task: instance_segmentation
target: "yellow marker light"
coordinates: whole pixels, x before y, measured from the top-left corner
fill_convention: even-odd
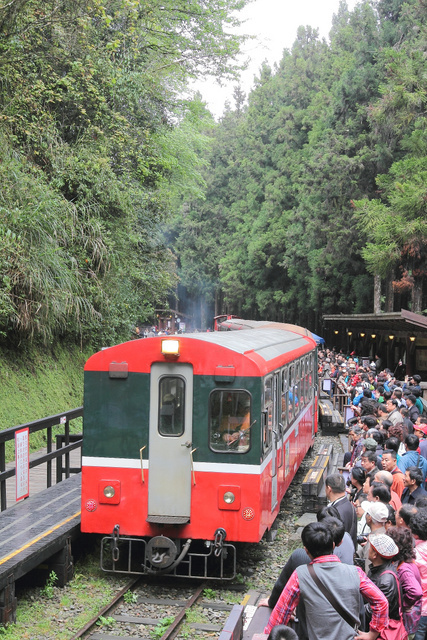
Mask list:
[[[224,493],[224,502],[227,504],[231,504],[233,503],[235,499],[235,495],[230,491],[228,491]]]
[[[413,342],[416,340],[416,337],[414,336],[410,336],[409,339],[412,343]]]
[[[169,339],[167,340],[162,340],[161,346],[161,350],[162,354],[167,355],[179,355],[179,340],[173,339]]]
[[[114,497],[115,493],[115,489],[110,485],[109,485],[104,488],[103,492],[105,496],[105,497],[110,498]]]

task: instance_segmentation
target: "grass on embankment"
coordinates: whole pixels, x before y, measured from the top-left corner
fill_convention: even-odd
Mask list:
[[[82,352],[77,345],[57,345],[50,348],[45,348],[33,346],[22,351],[0,350],[0,430],[12,427],[79,407],[83,404],[83,366],[93,351],[89,348]],[[32,450],[45,446],[46,431],[41,431],[32,435],[30,444]],[[76,432],[81,431],[81,419],[71,422],[71,431]],[[7,446],[7,456],[10,460],[11,448]],[[58,433],[64,431],[62,427],[57,429]]]

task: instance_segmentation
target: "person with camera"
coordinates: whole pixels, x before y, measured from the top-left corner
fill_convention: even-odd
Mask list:
[[[371,535],[386,534],[385,522],[386,523],[390,514],[387,506],[381,502],[371,502],[367,500],[361,503],[361,508],[365,513],[366,524],[370,531],[367,535],[359,536],[357,540],[358,543],[357,554],[364,565],[365,572],[367,573],[369,569],[369,559],[370,539]]]

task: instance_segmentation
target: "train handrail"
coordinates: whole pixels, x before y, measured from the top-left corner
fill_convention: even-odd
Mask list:
[[[47,476],[46,480],[47,488],[52,487],[52,460],[57,458],[57,467],[59,464],[60,474],[57,472],[56,482],[61,481],[64,472],[67,479],[71,472],[77,471],[70,468],[69,459],[70,452],[75,449],[81,448],[82,442],[82,438],[76,440],[76,435],[70,435],[70,421],[83,416],[83,406],[67,411],[13,427],[0,431],[0,500],[1,512],[7,508],[6,484],[7,479],[16,475],[16,466],[6,470],[6,442],[14,439],[16,432],[27,427],[30,434],[46,429],[47,453],[40,456],[30,461],[29,465],[31,469],[42,464],[47,464]],[[60,436],[60,444],[64,441],[64,445],[52,452],[52,428],[60,425],[64,425],[64,434]],[[62,465],[62,457],[65,456],[65,466]],[[57,445],[59,441],[57,437]]]

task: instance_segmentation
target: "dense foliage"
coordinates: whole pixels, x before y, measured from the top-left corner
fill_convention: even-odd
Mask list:
[[[198,99],[182,100],[187,80],[203,73],[225,76],[235,73],[239,39],[227,33],[238,11],[248,0],[165,0],[9,0],[0,2],[0,292],[0,333],[9,344],[38,337],[46,342],[62,337],[106,344],[127,336],[135,322],[151,321],[155,306],[163,303],[176,278],[174,257],[163,245],[159,229],[178,197],[200,195],[203,182],[199,169],[207,140],[205,132],[213,120]]]
[[[245,106],[241,91],[236,91],[234,109],[229,108],[212,134],[212,145],[205,174],[206,199],[187,198],[168,228],[168,239],[178,259],[180,277],[191,300],[207,304],[211,314],[225,312],[299,323],[317,330],[322,314],[373,312],[374,276],[382,278],[387,310],[406,305],[416,311],[422,311],[427,247],[426,61],[427,51],[427,3],[423,0],[382,0],[359,3],[351,13],[342,1],[327,43],[310,27],[301,27],[291,51],[285,50],[279,65],[273,70],[264,65]]]
[[[235,74],[239,39],[227,32],[247,0],[165,0],[0,0],[0,337],[10,345],[41,338],[46,343],[62,338],[103,345],[128,337],[135,322],[152,322],[154,309],[167,303],[169,292],[178,290],[180,312],[199,315],[205,327],[214,313],[225,312],[296,322],[318,330],[322,313],[372,312],[372,307],[424,309],[427,247],[426,214],[426,109],[427,3],[423,0],[372,0],[359,3],[351,13],[342,1],[327,43],[310,26],[299,28],[294,44],[273,70],[264,64],[247,101],[237,86],[233,105],[216,125],[200,98],[184,99],[188,80],[207,73],[218,78]],[[374,279],[382,281],[383,300],[374,300]]]

